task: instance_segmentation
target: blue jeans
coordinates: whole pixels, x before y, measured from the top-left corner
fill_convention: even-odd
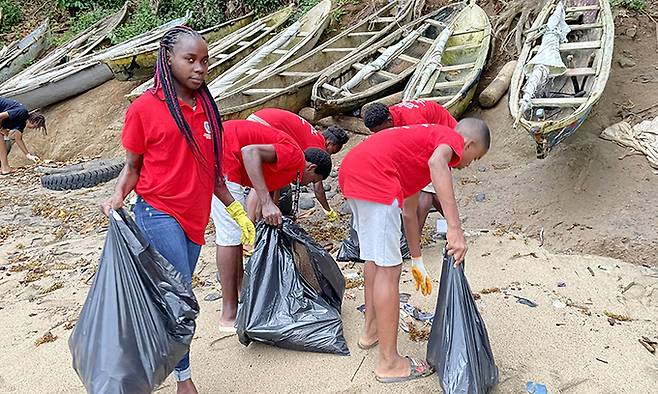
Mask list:
[[[202,246],[189,240],[178,222],[170,215],[154,208],[150,205],[140,196],[134,208],[136,223],[150,244],[179,271],[186,282],[191,284],[192,278]],[[180,360],[175,369],[176,381],[183,381],[191,378],[189,352]]]

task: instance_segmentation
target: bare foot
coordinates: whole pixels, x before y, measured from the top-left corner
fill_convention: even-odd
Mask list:
[[[394,360],[388,361],[378,360],[377,364],[374,371],[376,376],[385,378],[392,377],[398,377],[409,376],[411,372],[409,359],[398,355]]]
[[[194,384],[191,379],[186,380],[181,382],[177,382],[177,394],[198,394],[198,392]]]
[[[358,340],[358,341],[357,345],[362,349],[366,350],[371,348],[377,345],[378,343],[378,339],[376,335],[370,336],[366,336],[364,333]]]
[[[3,175],[8,175],[14,172],[15,170],[15,169],[10,167],[9,169],[4,169],[4,168],[0,170],[0,174]]]
[[[235,318],[231,319],[233,320],[220,319],[219,324],[219,331],[224,332],[235,332]]]

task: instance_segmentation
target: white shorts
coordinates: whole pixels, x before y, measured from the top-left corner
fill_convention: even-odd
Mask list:
[[[436,192],[431,182],[430,184],[423,188],[422,191],[424,192],[433,193],[431,194],[436,194]]]
[[[360,249],[360,258],[365,261],[372,261],[378,266],[386,267],[399,265],[403,262],[400,248],[401,230],[401,211],[396,200],[391,206],[361,200],[347,199],[348,203],[353,215],[352,225],[358,236]]]
[[[213,195],[211,209],[211,215],[215,228],[217,246],[236,246],[241,244],[241,238],[242,232],[240,228],[226,210],[225,206],[217,197]],[[245,207],[244,187],[236,183],[232,182],[226,181],[226,185],[233,198],[238,201]]]

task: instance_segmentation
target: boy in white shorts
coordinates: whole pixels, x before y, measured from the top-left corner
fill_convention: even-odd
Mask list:
[[[233,120],[224,122],[222,169],[227,187],[235,200],[239,201],[243,208],[245,203],[244,188],[251,187],[259,199],[263,218],[268,225],[277,226],[282,224],[281,212],[272,199],[270,193],[298,180],[302,186],[328,178],[331,171],[331,160],[328,154],[322,150],[313,148],[303,151],[292,138],[283,132],[260,123],[247,120]],[[216,229],[217,262],[222,288],[222,313],[219,326],[220,331],[233,332],[237,310],[238,296],[243,274],[241,229],[232,217],[231,207],[225,207],[216,196],[212,201],[211,215]]]
[[[471,119],[455,129],[439,125],[420,125],[391,128],[373,135],[351,150],[343,160],[339,172],[339,185],[353,213],[353,225],[360,241],[360,258],[366,262],[364,267],[365,285],[365,319],[364,330],[358,342],[359,347],[366,349],[379,345],[375,374],[378,381],[385,383],[399,382],[428,376],[433,372],[425,361],[409,357],[401,357],[397,350],[397,333],[399,318],[399,282],[402,260],[400,249],[400,207],[403,215],[404,228],[412,258],[412,272],[418,287],[427,295],[431,290],[431,282],[422,262],[417,210],[419,192],[431,181],[436,190],[448,223],[448,252],[460,263],[463,259],[467,248],[453,191],[450,167],[464,168],[487,153],[490,143],[489,129],[483,121]]]

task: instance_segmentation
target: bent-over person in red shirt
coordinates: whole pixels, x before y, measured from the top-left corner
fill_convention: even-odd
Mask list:
[[[364,110],[362,116],[365,125],[373,134],[388,128],[423,124],[438,124],[454,128],[457,122],[450,112],[438,103],[432,101],[418,100],[406,101],[390,106],[387,106],[381,103],[376,102],[368,105]]]
[[[303,151],[292,137],[281,131],[254,121],[246,120],[233,120],[224,122],[222,167],[226,185],[233,198],[244,207],[245,201],[245,186],[254,190],[260,204],[262,216],[268,225],[277,226],[282,225],[282,216],[270,193],[294,182],[304,185],[325,179],[330,175],[332,164],[329,155],[321,149],[311,148]],[[223,305],[219,330],[226,332],[235,332],[234,325],[237,311],[238,291],[241,285],[243,271],[242,266],[242,244],[240,228],[222,202],[216,198],[212,199],[212,216],[216,231],[217,254],[216,258],[223,295]]]
[[[404,101],[389,107],[379,103],[371,103],[364,111],[363,116],[364,124],[374,133],[392,127],[408,126],[422,124],[436,124],[445,126],[455,129],[458,123],[448,110],[436,102],[421,100]],[[433,187],[430,183],[419,193],[418,210],[417,215],[421,232],[432,207],[443,215],[441,205]],[[462,129],[479,122],[471,123],[466,117],[462,124]]]
[[[344,129],[336,125],[329,126],[322,134],[307,121],[296,114],[289,111],[277,108],[266,108],[255,112],[246,119],[259,122],[284,132],[292,137],[300,146],[304,150],[312,147],[321,149],[332,155],[338,153],[347,142],[350,139]],[[314,193],[326,216],[329,221],[333,221],[338,218],[338,214],[329,206],[322,181],[314,183]],[[255,211],[257,206],[253,193],[249,196],[247,204],[249,208],[248,212]]]
[[[448,225],[448,253],[454,256],[457,263],[463,261],[467,248],[453,191],[451,168],[464,168],[487,153],[490,143],[489,129],[479,120],[479,127],[457,127],[457,131],[445,126],[435,125],[420,125],[392,128],[373,135],[351,150],[343,160],[339,172],[339,185],[353,213],[353,226],[358,235],[360,246],[360,258],[366,262],[364,267],[365,285],[365,326],[358,343],[359,348],[367,349],[379,345],[375,374],[378,381],[385,383],[404,381],[427,376],[434,372],[425,361],[399,355],[397,348],[397,337],[399,318],[399,284],[402,260],[400,249],[401,226],[400,209],[402,208],[403,223],[412,259],[412,271],[418,284],[425,291],[431,283],[422,263],[419,228],[416,215],[419,191],[431,181],[442,204]]]

